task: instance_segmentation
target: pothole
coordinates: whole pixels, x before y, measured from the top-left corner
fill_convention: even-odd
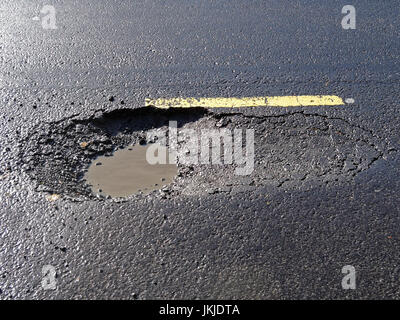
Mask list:
[[[24,147],[20,153],[21,161],[25,164],[21,167],[35,182],[37,191],[59,194],[74,198],[91,198],[96,197],[98,192],[93,192],[85,180],[85,175],[92,161],[103,156],[113,158],[113,154],[119,154],[118,151],[129,146],[134,147],[146,144],[146,132],[158,128],[167,128],[170,119],[176,120],[179,126],[196,122],[204,116],[206,112],[204,109],[197,109],[184,111],[164,110],[166,111],[150,108],[140,108],[135,110],[129,109],[122,109],[106,113],[99,117],[95,117],[84,120],[69,119],[59,122],[43,124],[30,134],[23,142]],[[160,188],[164,185],[160,183]]]
[[[136,109],[123,109],[105,113],[101,116],[82,120],[67,119],[65,121],[43,124],[25,138],[20,155],[23,169],[35,181],[37,190],[64,195],[73,198],[93,198],[99,195],[111,195],[111,191],[105,188],[106,173],[100,173],[103,168],[113,172],[112,155],[121,156],[122,162],[128,169],[129,155],[127,147],[140,148],[144,153],[145,145],[157,142],[148,139],[148,132],[157,132],[168,137],[170,128],[170,121],[176,121],[177,131],[177,150],[178,158],[176,170],[171,169],[160,184],[150,179],[146,186],[132,185],[129,190],[121,194],[136,193],[140,190],[145,194],[161,189],[153,195],[167,198],[178,194],[197,195],[207,193],[230,192],[239,192],[264,185],[280,187],[289,182],[297,183],[328,182],[350,179],[360,172],[367,169],[384,154],[379,140],[369,131],[341,119],[299,112],[275,116],[246,116],[242,114],[215,114],[203,109],[173,109],[163,110],[147,107]],[[206,164],[183,161],[182,155],[189,154],[195,158],[200,156],[200,150],[193,152],[192,143],[201,144],[202,132],[212,130],[217,131],[223,129],[233,133],[235,129],[254,130],[254,167],[250,175],[237,175],[236,170],[240,166],[234,163]],[[102,182],[93,182],[92,190],[84,177],[90,181],[98,172],[98,177],[104,176]],[[101,162],[102,165],[93,167],[92,171],[87,171],[92,162]],[[140,167],[136,164],[132,170],[128,170],[132,175]],[[221,144],[221,159],[224,160],[224,144]],[[242,148],[246,148],[246,138],[244,134]]]

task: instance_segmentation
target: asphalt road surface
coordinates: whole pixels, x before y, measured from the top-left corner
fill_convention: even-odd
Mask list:
[[[400,298],[400,185],[399,126],[400,76],[399,1],[350,0],[356,10],[356,29],[342,29],[342,9],[349,1],[308,0],[230,1],[124,1],[52,0],[58,29],[44,29],[42,24],[48,13],[41,13],[42,1],[2,0],[0,6],[0,154],[0,299],[337,299]],[[123,200],[99,199],[87,194],[77,172],[100,150],[80,150],[79,142],[100,140],[105,132],[116,130],[108,144],[117,147],[172,118],[184,125],[255,129],[255,171],[249,176],[234,176],[230,167],[213,166],[182,168],[175,182],[164,190]],[[144,106],[145,98],[281,96],[285,95],[335,95],[355,102],[341,106],[277,108],[192,109],[161,112]],[[356,272],[356,289],[342,289],[342,267],[352,265]],[[55,290],[48,290],[42,269],[49,264],[56,274]]]

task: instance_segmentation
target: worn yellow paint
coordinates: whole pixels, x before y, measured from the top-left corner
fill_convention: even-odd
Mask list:
[[[334,95],[305,95],[301,96],[275,96],[255,97],[229,98],[225,97],[209,98],[170,98],[150,99],[146,99],[145,104],[147,106],[151,106],[164,109],[173,108],[188,108],[192,107],[215,108],[226,107],[226,108],[249,107],[291,107],[314,106],[331,106],[344,105],[342,98]]]

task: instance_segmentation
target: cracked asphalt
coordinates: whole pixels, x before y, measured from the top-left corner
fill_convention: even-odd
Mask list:
[[[33,18],[40,15],[41,1],[3,0],[0,6],[0,100],[0,299],[396,299],[400,297],[400,218],[399,91],[399,7],[396,1],[351,1],[357,10],[357,29],[344,31],[341,26],[343,1],[288,0],[274,1],[124,1],[52,0],[57,19],[57,30],[46,30]],[[235,176],[231,167],[211,166],[180,166],[178,176],[172,184],[163,190],[126,199],[106,199],[93,197],[81,180],[83,170],[94,157],[141,140],[148,129],[164,128],[170,119],[177,120],[180,128],[250,128],[255,130],[255,168],[250,176]],[[328,94],[355,99],[353,104],[324,107],[159,110],[144,106],[145,98],[189,96],[198,97],[229,97]],[[345,264],[356,267],[356,290],[342,290],[342,268]],[[42,267],[52,265],[57,273],[57,289],[42,289]]]

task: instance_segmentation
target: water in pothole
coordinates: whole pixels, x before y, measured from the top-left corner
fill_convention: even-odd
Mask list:
[[[95,159],[91,164],[84,178],[92,190],[94,194],[100,194],[104,196],[119,197],[126,197],[141,192],[146,194],[159,189],[172,182],[177,173],[177,164],[149,164],[146,159],[147,145],[136,145],[115,151],[112,156],[101,156]],[[160,150],[166,147],[159,147]]]

